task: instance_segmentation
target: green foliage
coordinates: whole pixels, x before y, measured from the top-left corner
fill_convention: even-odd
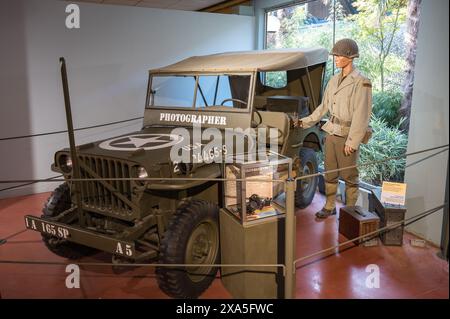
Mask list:
[[[347,15],[345,11],[343,6],[340,1],[336,1],[335,4],[335,8],[331,3],[330,7],[329,14],[327,18],[328,21],[333,21],[334,19],[339,20],[340,20],[344,19]]]
[[[360,57],[355,60],[355,65],[372,81],[373,89],[373,117],[371,123],[375,133],[368,145],[361,145],[360,162],[367,162],[405,153],[407,142],[407,135],[398,129],[403,120],[399,118],[399,110],[402,98],[402,85],[405,78],[405,69],[406,65],[404,35],[406,16],[406,0],[357,0],[352,3],[359,13],[348,16],[340,2],[336,1],[335,39],[352,38],[357,41],[360,51]],[[275,34],[268,35],[267,42],[269,48],[299,48],[321,46],[331,50],[333,43],[333,5],[328,5],[329,13],[325,22],[314,23],[311,14],[307,11],[308,7],[304,3],[296,6],[276,10],[274,14],[280,19],[280,31]],[[403,180],[405,160],[401,159],[360,169],[362,180],[380,185],[382,180]],[[332,58],[330,58],[326,68],[324,85],[326,85],[333,72]],[[280,77],[275,75],[268,79],[271,86],[278,87],[283,83]],[[323,155],[319,152],[319,160],[322,161]]]
[[[360,58],[354,61],[357,66],[372,82],[375,91],[396,90],[402,85],[405,75],[405,45],[402,31],[405,27],[406,15],[406,0],[358,0],[353,3],[359,14],[347,15],[339,1],[336,2],[336,20],[335,24],[336,40],[346,37],[350,37],[356,40],[360,48]],[[277,10],[270,13],[280,19],[280,29],[278,33],[267,35],[267,48],[299,48],[320,46],[331,49],[332,45],[333,25],[333,18],[334,8],[330,3],[327,22],[311,23],[314,17],[307,11],[307,6],[303,4]],[[333,67],[331,57],[326,69],[325,84],[327,83],[332,74]]]
[[[303,48],[317,46],[330,47],[332,44],[332,33],[333,27],[332,22],[316,24],[311,24],[308,19],[314,18],[306,10],[307,6],[304,4],[277,10],[270,13],[270,15],[274,16],[280,20],[280,29],[275,35],[271,34],[267,35],[267,49],[282,48]]]
[[[360,61],[361,67],[374,82],[374,88],[384,91],[387,79],[392,73],[398,72],[398,67],[401,62],[397,60],[391,61],[393,51],[401,47],[393,43],[398,40],[397,35],[401,27],[406,22],[406,0],[358,0],[352,4],[358,10],[358,14],[352,15],[349,19],[356,24],[353,34],[361,47],[361,51],[366,57]]]
[[[406,21],[406,10],[407,0],[358,0],[353,3],[353,6],[357,9],[358,13],[350,17],[351,20],[356,22],[358,26],[357,31],[360,39],[367,38],[384,53],[384,50],[388,50],[390,45],[389,43],[399,29],[400,25]]]
[[[401,123],[394,127],[389,127],[387,123],[382,119],[372,116],[371,122],[371,126],[373,130],[373,135],[369,143],[360,147],[360,163],[364,163],[383,160],[388,157],[400,156],[406,154],[407,142],[407,134],[403,133],[399,128]],[[405,158],[390,160],[386,162],[365,166],[360,168],[360,176],[362,180],[377,185],[381,185],[383,181],[403,181],[405,164]]]
[[[379,91],[400,90],[402,84],[404,80],[405,74],[404,70],[405,70],[406,63],[403,55],[399,54],[391,53],[385,57],[382,65],[380,58],[379,51],[370,44],[361,40],[357,40],[360,48],[360,57],[355,60],[355,64],[362,72],[366,76],[371,79],[374,91]],[[381,67],[383,70],[382,74],[380,71]]]
[[[397,127],[400,123],[399,112],[403,95],[400,91],[395,91],[391,91],[379,92],[373,92],[373,107],[372,112],[376,118],[383,119],[389,127],[393,128]]]
[[[265,76],[265,85],[275,88],[281,88],[286,86],[287,84],[287,72],[285,71],[276,71],[272,72],[266,72]]]

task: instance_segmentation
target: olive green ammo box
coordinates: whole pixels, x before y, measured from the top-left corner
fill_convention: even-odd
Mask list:
[[[373,211],[379,216],[380,220],[380,228],[386,227],[399,222],[404,221],[406,212],[407,211],[406,206],[402,205],[394,205],[386,203],[381,202],[381,189],[373,189],[370,199],[369,210]],[[385,246],[401,246],[403,242],[404,225],[399,225],[398,227],[382,232],[380,236],[381,240]]]
[[[243,225],[235,216],[226,209],[220,209],[221,264],[284,264],[285,230],[285,220],[284,215],[280,215],[264,218],[247,223]],[[222,267],[221,271],[222,281],[225,287],[234,298],[284,298],[284,281],[283,272],[281,267],[253,267]]]

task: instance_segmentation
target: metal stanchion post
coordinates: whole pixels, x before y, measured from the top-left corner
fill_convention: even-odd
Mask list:
[[[295,179],[290,178],[286,180],[286,209],[285,232],[285,262],[286,268],[284,289],[285,289],[285,299],[291,299],[295,298],[295,286],[296,278],[294,261],[295,259],[296,228],[295,207],[294,199],[296,182]]]
[[[449,222],[449,174],[448,176],[449,170],[449,160],[447,156],[447,175],[445,193],[445,206],[443,212],[442,230],[441,237],[441,243],[440,252],[437,254],[440,258],[448,260],[449,258]]]

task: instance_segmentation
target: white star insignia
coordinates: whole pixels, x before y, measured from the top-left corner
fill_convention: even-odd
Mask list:
[[[140,138],[132,137],[128,137],[129,141],[127,141],[114,144],[117,145],[134,145],[135,148],[140,148],[145,145],[149,143],[156,143],[169,142],[166,140],[160,140],[161,136],[154,136],[156,137]]]

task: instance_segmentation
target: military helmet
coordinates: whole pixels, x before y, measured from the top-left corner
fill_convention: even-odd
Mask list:
[[[359,51],[357,43],[353,40],[348,38],[344,38],[336,42],[332,49],[331,54],[330,52],[331,55],[344,56],[350,58],[355,58],[359,57]]]

